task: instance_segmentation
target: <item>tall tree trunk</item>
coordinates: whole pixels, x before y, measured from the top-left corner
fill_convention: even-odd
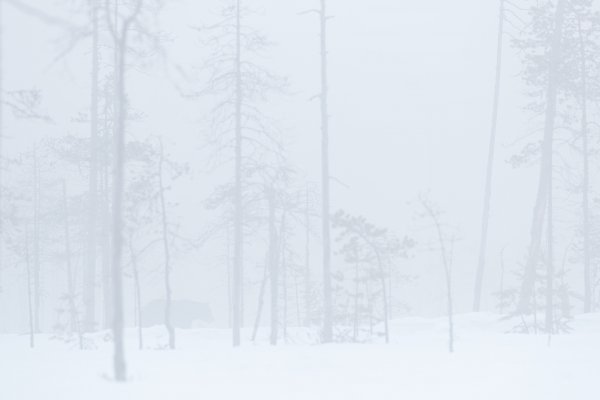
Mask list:
[[[551,335],[554,331],[553,327],[554,325],[553,305],[554,285],[554,260],[553,237],[553,197],[552,178],[551,180],[548,198],[548,206],[547,213],[548,211],[547,242],[547,261],[546,284],[545,324],[546,332]]]
[[[305,286],[304,290],[305,300],[305,324],[308,328],[311,324],[311,298],[312,294],[311,285],[310,256],[310,229],[311,225],[310,216],[310,203],[309,190],[307,186],[306,194],[305,217],[305,228],[306,226],[305,235]]]
[[[282,321],[283,329],[283,338],[285,343],[287,341],[288,309],[288,273],[286,263],[285,253],[286,249],[285,232],[285,211],[282,210],[280,229],[279,240],[280,254],[280,260],[278,264],[282,274],[281,285],[282,289],[283,311]]]
[[[587,53],[580,18],[578,18],[578,33],[580,45],[581,71],[582,80],[581,95],[581,125],[582,147],[583,174],[582,189],[582,215],[584,266],[584,312],[588,313],[592,311],[592,289],[591,266],[590,231],[590,209],[589,205],[590,185],[589,156],[589,147],[587,105],[588,88],[587,79]]]
[[[227,279],[227,288],[228,320],[228,324],[229,328],[233,328],[232,319],[232,309],[233,305],[232,298],[232,273],[231,250],[231,227],[227,223],[226,234],[226,257]]]
[[[30,254],[30,245],[29,230],[27,226],[25,229],[25,257],[27,277],[27,289],[28,305],[29,327],[29,342],[30,348],[34,348],[35,344],[35,333],[33,304],[32,293],[32,272]]]
[[[354,302],[354,310],[353,333],[353,341],[356,342],[358,341],[359,325],[359,287],[360,283],[359,276],[359,263],[355,261],[354,270],[355,275]]]
[[[243,101],[241,59],[241,0],[236,0],[236,44],[235,71],[236,77],[235,100],[235,182],[234,205],[234,254],[233,277],[233,346],[237,348],[241,343],[242,306],[243,266],[243,213],[242,194],[243,188],[242,173],[242,147],[243,143],[242,130],[242,107]]]
[[[164,317],[165,325],[169,338],[169,349],[175,349],[175,331],[171,321],[172,296],[171,279],[171,262],[169,242],[169,233],[165,197],[165,189],[163,181],[163,175],[164,153],[162,141],[160,141],[159,169],[158,174],[161,212],[162,228],[162,235],[164,258],[164,274],[165,296],[165,313]]]
[[[41,292],[41,276],[40,253],[40,225],[39,221],[40,217],[40,173],[38,159],[37,148],[34,148],[33,161],[34,166],[33,171],[34,176],[33,183],[34,188],[33,198],[34,230],[33,234],[34,268],[34,328],[36,333],[41,333],[40,320]]]
[[[330,183],[329,160],[329,125],[328,102],[328,64],[327,41],[327,17],[326,0],[321,0],[320,20],[321,38],[321,116],[322,150],[322,234],[323,260],[323,305],[324,309],[323,330],[323,342],[328,343],[333,341],[333,301],[331,267],[330,218]]]
[[[93,331],[95,328],[95,311],[96,265],[97,231],[96,225],[97,215],[98,172],[97,167],[98,107],[99,62],[98,4],[96,0],[92,0],[90,13],[92,29],[91,92],[90,117],[90,160],[88,190],[89,194],[88,207],[87,244],[86,259],[87,263],[84,276],[85,286],[84,296],[85,312],[85,331]]]
[[[133,241],[133,235],[130,235],[128,243],[131,259],[135,291],[135,305],[137,309],[137,316],[138,340],[138,346],[139,350],[143,350],[143,331],[142,327],[143,319],[143,314],[141,305],[142,303],[141,286],[139,274],[139,270],[137,262],[137,257],[134,250]]]
[[[268,279],[269,275],[270,263],[270,249],[266,257],[265,264],[264,273],[260,288],[259,295],[257,311],[254,324],[252,336],[251,341],[255,342],[261,319],[264,306],[264,299],[266,290],[266,286]]]
[[[67,276],[67,284],[70,330],[74,333],[79,333],[77,318],[77,311],[75,303],[75,289],[71,255],[70,231],[69,220],[69,214],[67,190],[65,181],[63,178],[62,183],[63,207],[65,251],[65,256]]]
[[[440,247],[440,252],[446,285],[448,320],[448,329],[449,339],[448,344],[450,353],[454,352],[454,334],[453,311],[452,280],[452,256],[448,254],[441,223],[439,219],[438,215],[431,205],[430,205],[425,201],[423,201],[423,205],[427,213],[432,220],[434,224],[437,234]],[[453,241],[452,244],[452,250],[451,255],[453,252]]]
[[[111,283],[111,270],[110,266],[111,260],[111,231],[110,227],[111,211],[110,156],[111,140],[110,103],[106,87],[105,92],[106,97],[103,111],[104,115],[104,133],[102,139],[102,157],[101,180],[101,188],[99,195],[101,202],[100,212],[102,216],[101,221],[101,255],[102,283],[103,289],[102,293],[104,308],[103,322],[105,327],[109,328],[112,323],[112,310],[113,306],[112,302]]]
[[[126,78],[125,73],[129,29],[134,17],[130,17],[123,22],[121,34],[115,37],[118,54],[118,61],[116,71],[116,89],[115,94],[117,106],[115,115],[114,154],[113,200],[112,253],[112,263],[113,319],[114,355],[114,372],[116,381],[125,381],[127,376],[124,352],[124,327],[123,304],[122,268],[123,226],[123,204],[125,176],[125,143],[127,112],[125,82]]]
[[[502,315],[504,312],[504,291],[505,269],[505,262],[504,255],[506,248],[507,247],[503,247],[500,253],[500,284],[499,293],[500,297],[499,308],[499,313]]]
[[[388,298],[386,285],[385,278],[385,272],[381,258],[377,250],[373,245],[373,249],[376,255],[379,275],[383,299],[382,299],[384,315],[383,314],[384,321],[385,339],[386,343],[389,343],[390,334],[389,333],[389,319]]]
[[[3,156],[4,144],[4,98],[3,94],[4,86],[4,37],[3,30],[4,24],[3,1],[0,1],[0,295],[3,291],[3,271],[4,267],[3,252],[3,242],[4,244],[3,235],[4,228],[3,219],[3,200],[4,196],[2,184],[3,184],[3,170],[4,160]]]
[[[498,32],[497,44],[496,71],[492,118],[491,132],[490,134],[484,198],[483,212],[479,252],[478,265],[476,274],[473,312],[480,312],[486,256],[489,224],[494,163],[495,157],[495,148],[499,105],[502,68],[504,25],[504,5],[505,0],[500,0],[500,8]]]
[[[547,215],[548,197],[551,193],[552,177],[552,159],[554,134],[558,97],[558,87],[557,83],[562,51],[562,38],[565,4],[564,0],[559,0],[556,6],[554,28],[550,52],[548,83],[546,94],[546,105],[543,142],[542,147],[542,155],[538,188],[532,221],[530,245],[516,311],[521,314],[528,314],[531,310],[530,304],[536,277],[536,270],[539,261],[543,231],[544,220]]]
[[[276,208],[274,194],[272,189],[269,189],[268,197],[269,207],[269,261],[270,271],[271,293],[271,323],[270,345],[277,345],[278,338],[279,320],[278,322],[279,307],[278,303],[279,297],[279,275],[278,254],[279,250],[278,239],[276,224]]]

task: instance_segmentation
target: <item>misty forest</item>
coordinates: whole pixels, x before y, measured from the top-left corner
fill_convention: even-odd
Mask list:
[[[600,347],[600,0],[286,0],[0,0],[0,400],[387,399],[535,400],[596,399]]]

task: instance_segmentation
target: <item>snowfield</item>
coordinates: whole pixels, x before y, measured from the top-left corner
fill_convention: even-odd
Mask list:
[[[146,349],[138,351],[136,330],[128,330],[127,358],[129,382],[120,385],[111,380],[111,345],[108,333],[94,335],[95,349],[81,351],[73,344],[45,335],[38,335],[35,349],[29,350],[27,335],[0,335],[0,372],[3,382],[0,386],[0,400],[138,400],[259,399],[263,400],[368,399],[555,400],[590,400],[598,398],[598,375],[600,371],[600,314],[581,316],[572,321],[573,334],[553,336],[550,343],[546,335],[522,335],[505,333],[512,325],[491,314],[456,315],[456,353],[447,352],[446,319],[405,318],[392,321],[392,344],[315,344],[314,333],[299,329],[289,331],[288,343],[273,348],[266,343],[267,328],[261,331],[262,336],[257,344],[246,342],[240,349],[231,348],[229,330],[206,329],[178,331],[178,349],[174,351],[161,350],[166,340],[162,327],[145,330]]]

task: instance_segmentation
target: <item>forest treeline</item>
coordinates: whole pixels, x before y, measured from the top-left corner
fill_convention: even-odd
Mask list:
[[[174,300],[178,297],[172,276],[181,256],[210,245],[223,253],[219,268],[227,274],[226,293],[233,346],[256,340],[258,331],[267,325],[272,346],[286,339],[291,327],[315,328],[318,343],[391,341],[390,321],[411,307],[399,293],[415,278],[402,267],[419,252],[432,250],[443,286],[449,321],[449,351],[454,351],[453,271],[457,229],[448,225],[444,212],[427,192],[410,194],[432,241],[423,246],[411,231],[394,232],[354,212],[339,210],[332,194],[331,155],[339,151],[331,144],[330,76],[337,72],[331,67],[328,34],[332,29],[327,0],[308,1],[304,10],[294,10],[290,18],[316,19],[318,28],[314,37],[302,38],[318,52],[319,92],[311,101],[318,102],[320,126],[320,147],[312,149],[320,165],[320,181],[309,181],[303,167],[290,162],[290,143],[267,106],[279,96],[293,96],[285,71],[272,70],[266,57],[273,42],[256,26],[252,26],[252,0],[224,0],[214,23],[191,30],[207,54],[201,65],[181,66],[181,70],[201,69],[206,79],[178,89],[186,100],[208,106],[198,107],[211,128],[201,139],[210,156],[206,163],[225,172],[226,178],[197,203],[209,216],[192,236],[182,231],[181,203],[172,188],[199,175],[188,164],[172,156],[157,132],[132,133],[144,115],[132,100],[130,78],[151,63],[164,62],[168,36],[158,25],[166,0],[84,0],[61,3],[61,12],[23,0],[0,0],[0,33],[5,9],[11,7],[33,21],[53,26],[69,44],[57,57],[68,57],[73,48],[87,48],[87,97],[77,100],[86,110],[72,110],[79,131],[44,137],[44,129],[56,122],[43,108],[43,99],[60,98],[61,94],[29,89],[2,91],[2,66],[6,61],[0,54],[0,218],[2,286],[18,286],[27,305],[3,295],[0,299],[26,312],[31,348],[38,333],[58,333],[83,349],[91,347],[88,335],[109,329],[115,346],[115,380],[127,380],[125,356],[126,297],[135,299],[132,320],[143,348],[142,314],[145,302],[145,275],[159,281],[164,302],[163,320],[167,336],[165,347],[175,350],[177,326],[173,325]],[[600,226],[598,222],[600,199],[594,178],[599,165],[600,14],[595,0],[552,0],[532,1],[498,0],[498,41],[488,45],[496,50],[495,81],[490,83],[491,115],[488,148],[476,150],[486,153],[487,164],[474,166],[485,174],[477,265],[472,266],[473,311],[482,311],[482,298],[494,294],[500,316],[514,321],[515,332],[556,334],[568,332],[573,314],[599,310]],[[527,248],[520,264],[503,267],[499,289],[487,287],[489,233],[495,228],[490,216],[495,207],[495,170],[501,118],[505,51],[514,51],[520,56],[522,86],[528,102],[524,108],[537,127],[508,162],[512,168],[538,167]],[[5,151],[15,120],[42,134],[18,151]],[[44,316],[44,301],[56,303],[55,317]],[[46,290],[50,282],[60,293]]]

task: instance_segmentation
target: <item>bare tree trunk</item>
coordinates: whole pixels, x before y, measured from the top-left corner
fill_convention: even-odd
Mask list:
[[[548,216],[547,239],[547,263],[546,286],[546,296],[545,319],[546,332],[551,335],[554,332],[553,325],[554,318],[553,313],[554,277],[554,261],[553,238],[553,198],[552,177],[549,189],[548,202]]]
[[[137,262],[137,257],[134,250],[133,243],[133,238],[130,234],[129,241],[129,249],[131,258],[133,275],[135,290],[135,303],[137,310],[137,317],[138,339],[138,344],[139,350],[143,350],[143,331],[142,327],[143,319],[141,293],[141,286],[139,274],[139,270]]]
[[[389,343],[389,317],[388,302],[388,298],[385,279],[385,273],[382,261],[378,251],[374,246],[372,246],[377,258],[378,267],[379,271],[379,276],[381,287],[383,299],[382,298],[384,315],[383,317],[384,319],[385,339],[386,343]]]
[[[114,371],[116,381],[124,382],[127,377],[124,350],[124,327],[123,304],[122,268],[123,226],[123,205],[125,174],[125,143],[127,111],[125,83],[126,79],[125,72],[128,38],[130,27],[140,10],[141,4],[140,0],[137,9],[123,22],[120,35],[116,32],[115,38],[118,54],[116,73],[116,86],[115,97],[117,104],[115,116],[114,155],[113,204],[113,228],[112,237],[113,241],[112,252],[112,284],[114,304],[113,317],[114,361]]]
[[[3,1],[0,1],[0,295],[3,291],[3,278],[2,276],[4,267],[3,252],[3,242],[4,244],[3,235],[4,228],[3,219],[3,199],[4,195],[2,186],[3,182],[3,170],[4,160],[3,156],[4,144],[4,98],[3,94],[4,86],[4,37],[3,30],[4,24]]]
[[[111,260],[111,232],[110,228],[111,212],[111,206],[110,163],[109,150],[111,147],[109,108],[109,102],[107,99],[104,106],[104,130],[102,158],[102,164],[101,195],[101,211],[102,215],[101,222],[101,251],[102,277],[104,313],[103,318],[104,326],[110,327],[112,323],[112,310],[113,306],[112,302],[111,283],[111,270],[110,266]],[[109,96],[107,91],[106,96]]]
[[[323,297],[324,305],[323,335],[322,339],[325,344],[333,341],[333,302],[331,269],[330,208],[330,183],[329,160],[329,125],[328,102],[328,64],[327,41],[327,19],[326,0],[321,0],[320,20],[321,34],[321,111],[322,149],[322,222],[323,268]]]
[[[270,265],[269,258],[270,260],[270,251],[266,258],[263,278],[260,289],[258,302],[257,313],[255,319],[251,341],[255,342],[261,319],[264,306],[264,298],[266,290],[266,286],[268,278]]]
[[[354,312],[353,335],[353,342],[357,342],[358,338],[359,322],[359,287],[360,283],[359,276],[359,263],[355,262],[355,278],[354,301]]]
[[[75,295],[75,291],[73,279],[73,272],[71,258],[70,230],[69,221],[69,217],[68,200],[66,184],[65,180],[63,178],[62,183],[63,207],[65,250],[65,254],[67,277],[68,307],[69,305],[69,320],[71,332],[77,332],[77,313],[74,299]]]
[[[306,196],[305,223],[306,227],[305,236],[305,286],[304,290],[305,300],[305,324],[308,328],[311,324],[311,287],[310,254],[310,228],[311,224],[310,219],[310,208],[309,191],[307,187]]]
[[[92,47],[91,90],[90,123],[90,149],[89,186],[87,240],[86,265],[84,277],[85,287],[84,295],[85,313],[85,331],[93,331],[95,328],[95,314],[96,260],[97,232],[96,228],[97,212],[98,175],[97,168],[98,105],[99,60],[98,5],[97,0],[91,0]]]
[[[279,301],[279,276],[278,253],[279,252],[278,239],[276,225],[276,215],[275,200],[273,190],[269,189],[268,197],[269,207],[269,261],[270,271],[271,293],[271,324],[270,345],[277,345],[279,324],[278,318],[279,310],[278,299]]]
[[[283,298],[283,319],[282,323],[283,327],[283,336],[284,342],[287,341],[288,310],[288,274],[285,257],[286,246],[285,235],[285,211],[282,211],[279,239],[281,256],[280,257],[279,268],[281,269],[282,277],[281,281]]]
[[[25,256],[27,275],[27,288],[28,304],[29,326],[29,342],[30,348],[35,348],[35,337],[34,314],[33,310],[32,287],[32,276],[30,255],[29,246],[30,246],[29,231],[28,226],[25,229]]]
[[[583,239],[584,267],[584,312],[588,313],[592,311],[592,290],[591,267],[590,232],[590,209],[589,205],[590,185],[589,158],[589,147],[587,105],[588,88],[587,81],[587,57],[585,43],[581,25],[581,20],[578,18],[578,33],[580,45],[581,69],[582,82],[581,93],[581,127],[582,143],[583,175],[582,189]]]
[[[301,307],[300,292],[299,287],[298,276],[299,275],[295,274],[293,275],[294,285],[295,302],[296,308],[297,324],[298,328],[302,326],[302,316]]]
[[[453,312],[452,280],[452,256],[449,256],[447,252],[442,226],[437,213],[430,204],[424,201],[422,203],[427,213],[431,218],[434,224],[437,233],[440,246],[440,250],[445,279],[447,294],[447,302],[449,329],[448,331],[449,335],[449,340],[448,344],[450,353],[454,352],[454,335]],[[452,250],[453,248],[453,241],[452,243]]]
[[[33,170],[34,178],[33,183],[34,189],[33,197],[34,231],[33,233],[34,269],[34,328],[36,333],[41,333],[40,320],[41,288],[41,276],[40,253],[40,234],[39,236],[40,225],[39,221],[40,217],[40,175],[37,151],[35,147],[33,157],[33,162],[34,166]]]
[[[226,230],[226,257],[227,279],[227,290],[228,312],[228,320],[229,328],[232,328],[232,305],[233,307],[232,298],[232,274],[231,251],[231,229],[228,223]]]
[[[233,277],[233,346],[237,348],[241,343],[242,306],[243,264],[243,228],[242,179],[242,147],[243,143],[242,130],[242,105],[243,101],[241,61],[241,0],[236,0],[236,48],[235,71],[236,77],[235,100],[235,182],[234,205],[234,254]]]
[[[163,181],[163,174],[164,152],[162,142],[160,140],[160,153],[158,177],[159,179],[160,201],[161,211],[164,260],[164,274],[165,296],[166,300],[165,305],[165,326],[169,336],[169,348],[173,350],[175,347],[175,331],[172,325],[171,320],[172,294],[171,281],[171,266],[169,242],[169,233],[165,197],[165,189]]]
[[[536,275],[536,268],[539,261],[543,231],[544,220],[547,214],[548,197],[551,192],[552,178],[552,163],[553,143],[558,97],[557,81],[559,72],[558,67],[561,60],[562,46],[562,38],[565,4],[564,0],[559,0],[556,7],[554,32],[550,52],[548,86],[546,94],[546,104],[544,134],[542,146],[542,155],[538,190],[535,205],[531,230],[531,240],[518,302],[517,313],[526,314],[530,311],[530,306]]]
[[[500,0],[500,11],[497,43],[496,72],[491,131],[488,154],[488,161],[487,165],[483,212],[481,233],[478,264],[476,275],[473,311],[479,313],[481,305],[481,299],[483,288],[483,281],[485,266],[489,224],[494,161],[495,157],[495,145],[496,141],[501,79],[502,69],[503,43],[504,27],[504,4],[505,0]]]
[[[501,249],[500,258],[500,292],[499,290],[501,302],[500,300],[499,314],[503,314],[504,312],[503,304],[504,292],[504,288],[505,270],[505,266],[504,255],[506,247],[505,247]]]

